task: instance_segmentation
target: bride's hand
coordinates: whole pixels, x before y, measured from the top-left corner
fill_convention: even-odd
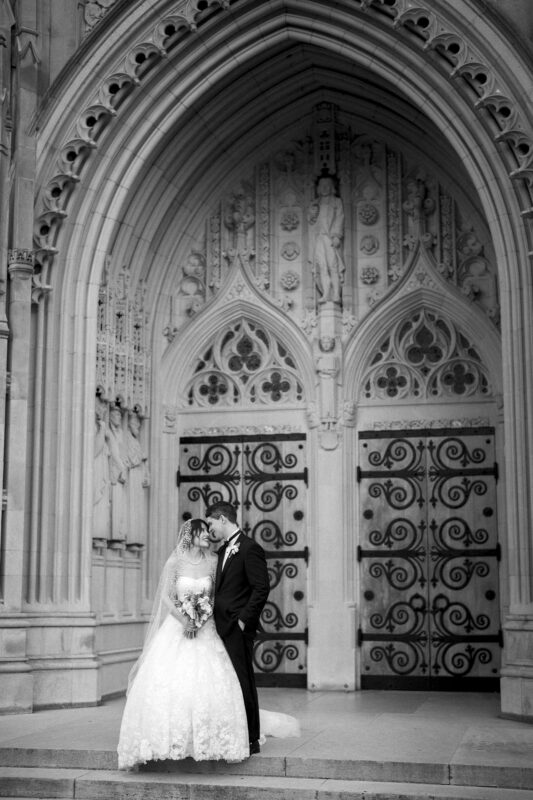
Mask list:
[[[189,621],[188,622],[185,626],[185,628],[184,632],[186,637],[189,638],[195,638],[197,633],[197,629],[194,623]]]

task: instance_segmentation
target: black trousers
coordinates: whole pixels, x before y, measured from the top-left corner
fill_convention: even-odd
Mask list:
[[[249,742],[254,742],[259,739],[260,732],[259,709],[258,698],[253,667],[253,650],[254,638],[243,633],[237,624],[223,641],[236,673],[241,686],[247,718],[249,737]]]

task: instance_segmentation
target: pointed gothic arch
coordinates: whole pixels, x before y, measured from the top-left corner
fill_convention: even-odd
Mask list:
[[[518,289],[527,285],[531,154],[531,121],[520,108],[520,98],[529,94],[527,73],[511,42],[491,58],[486,56],[494,28],[469,0],[466,6],[479,25],[460,23],[444,2],[413,8],[403,0],[340,2],[332,9],[319,3],[295,4],[280,1],[266,4],[243,2],[231,9],[238,22],[226,10],[203,16],[197,34],[158,14],[159,3],[140,3],[128,19],[124,2],[104,21],[100,36],[87,41],[77,67],[61,77],[39,120],[39,141],[36,251],[42,284],[53,289],[39,315],[48,322],[39,365],[61,389],[57,399],[50,387],[35,411],[35,436],[42,436],[49,461],[52,508],[37,504],[31,513],[43,520],[43,540],[55,543],[60,570],[47,589],[59,607],[90,611],[89,565],[92,485],[82,466],[91,462],[96,350],[93,338],[100,278],[110,257],[116,270],[131,262],[133,281],[150,274],[147,303],[155,310],[172,266],[168,231],[176,225],[185,239],[198,208],[222,181],[238,172],[243,152],[230,146],[233,141],[244,142],[247,157],[264,142],[271,128],[264,123],[265,98],[277,112],[294,104],[294,116],[301,112],[300,86],[286,73],[277,73],[285,89],[280,94],[269,84],[263,96],[246,74],[268,57],[286,53],[285,45],[307,45],[329,56],[342,52],[343,65],[373,76],[384,92],[391,85],[417,114],[438,128],[474,184],[492,231],[503,293],[502,309],[507,453],[510,473],[509,529],[528,532],[532,509],[518,501],[527,494],[528,454],[523,444],[533,437],[526,365],[532,323],[528,316],[529,296]],[[533,601],[530,574],[519,564],[517,539],[512,570],[517,576],[513,604],[529,607]],[[289,326],[286,340],[306,358],[305,336]],[[443,307],[439,293],[427,288],[418,295],[425,306]],[[358,381],[352,343],[347,350],[347,385]],[[178,365],[185,339],[162,356],[162,363]],[[378,328],[369,320],[353,338],[358,342]],[[468,312],[449,306],[467,328],[473,324]],[[252,308],[275,326],[283,316]],[[187,9],[197,10],[193,4],[181,4],[186,27],[193,28]],[[152,339],[155,355],[161,356],[160,334],[154,329]],[[216,325],[228,310],[219,305],[209,324]],[[44,462],[35,460],[34,481],[39,482]],[[80,580],[61,578],[73,564]],[[237,299],[230,313],[243,314],[245,303]],[[496,364],[498,349],[488,345],[486,356]],[[186,331],[190,336],[201,327],[199,317]],[[313,372],[308,360],[306,383],[313,383]],[[241,95],[232,94],[232,79],[239,83]],[[205,177],[204,162],[215,164]],[[96,86],[87,80],[91,72],[97,76]],[[401,314],[393,301],[388,312]],[[289,5],[293,13],[289,24],[285,10]],[[206,80],[196,80],[200,65]],[[235,36],[234,47],[223,48]],[[177,131],[179,147],[171,141]],[[249,119],[260,120],[250,129]]]
[[[291,363],[289,367],[301,385],[301,397],[298,402],[310,397],[314,391],[315,377],[309,344],[304,335],[277,309],[257,292],[247,275],[236,268],[217,298],[185,326],[182,333],[163,355],[161,363],[160,390],[163,403],[178,405],[178,398],[183,399],[183,386],[192,380],[197,368],[198,360],[227,332],[239,326],[252,324],[264,329],[270,343],[268,349],[273,353],[272,346],[281,347],[286,353]],[[181,407],[183,411],[187,404],[182,402]]]
[[[411,265],[396,291],[379,305],[373,314],[354,333],[346,348],[346,376],[345,391],[347,396],[361,400],[360,389],[364,381],[364,375],[388,335],[421,313],[428,312],[450,324],[469,342],[475,342],[481,364],[485,365],[491,385],[491,397],[502,395],[503,387],[500,335],[494,324],[459,291],[444,280],[424,252],[419,251],[412,260]]]

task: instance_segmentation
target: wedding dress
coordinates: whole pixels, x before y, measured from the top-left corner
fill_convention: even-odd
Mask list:
[[[123,714],[117,751],[119,769],[129,769],[150,760],[180,759],[241,761],[249,756],[248,728],[241,687],[223,643],[216,631],[213,615],[209,617],[197,631],[194,638],[188,638],[183,623],[169,612],[188,597],[204,594],[212,601],[217,558],[210,553],[196,563],[187,556],[187,528],[186,522],[179,534],[177,547],[166,563],[157,589],[152,617],[141,656],[131,671],[126,705]],[[262,743],[266,736],[288,737],[300,735],[298,720],[288,715],[260,709]]]
[[[223,644],[216,631],[212,616],[191,640],[185,636],[183,625],[173,615],[168,615],[159,629],[135,677],[129,693],[123,716],[118,747],[119,768],[124,769],[149,760],[164,759],[183,759],[190,756],[196,760],[223,759],[229,761],[241,761],[249,756],[249,747],[246,716],[240,685]],[[177,596],[182,599],[188,592],[212,591],[213,580],[211,576],[193,578],[182,576],[177,579]]]

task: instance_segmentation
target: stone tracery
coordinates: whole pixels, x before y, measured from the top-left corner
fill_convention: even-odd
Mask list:
[[[491,397],[492,393],[488,372],[475,348],[453,323],[434,312],[420,310],[407,319],[400,320],[383,340],[372,356],[361,383],[361,400],[398,400],[402,399],[434,400]]]
[[[304,400],[303,389],[294,358],[280,340],[262,326],[244,318],[220,332],[196,364],[194,375],[183,392],[184,403],[190,406],[204,408],[299,403]]]

